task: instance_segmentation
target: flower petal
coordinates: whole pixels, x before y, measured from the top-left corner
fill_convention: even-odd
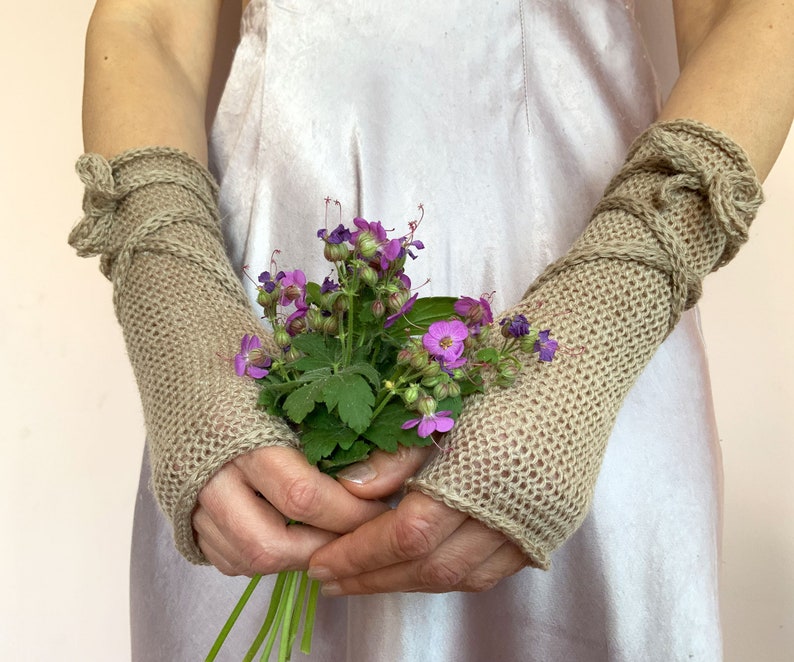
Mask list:
[[[266,368],[260,367],[253,365],[249,365],[247,371],[250,376],[254,378],[259,379],[263,378],[269,374],[269,372]]]
[[[423,438],[430,436],[432,432],[436,430],[436,420],[435,416],[423,416],[418,428],[418,435]]]
[[[417,418],[418,419],[411,419],[407,421],[401,425],[401,428],[406,430],[414,427],[419,423],[421,419]]]

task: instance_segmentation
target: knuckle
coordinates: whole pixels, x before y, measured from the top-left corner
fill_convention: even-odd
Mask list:
[[[241,574],[250,576],[254,574],[270,574],[280,570],[278,553],[268,545],[258,541],[254,541],[247,544],[241,548],[238,562],[235,566],[235,574]]]
[[[472,592],[482,592],[490,590],[498,584],[500,577],[484,573],[478,573],[474,572],[466,579],[466,590]]]
[[[452,564],[444,560],[437,559],[433,559],[424,564],[420,571],[420,579],[428,586],[450,589],[457,586],[466,578],[466,568],[460,567]]]
[[[284,505],[281,509],[284,514],[293,519],[301,521],[306,521],[315,517],[319,510],[321,502],[321,491],[318,483],[310,478],[300,477],[291,481],[285,486],[284,495]]]
[[[416,513],[397,519],[395,530],[395,544],[398,552],[403,558],[411,560],[424,558],[434,550],[438,543],[437,527],[425,517]]]

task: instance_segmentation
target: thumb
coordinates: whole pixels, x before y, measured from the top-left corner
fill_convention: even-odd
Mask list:
[[[408,478],[414,475],[424,463],[429,456],[433,447],[406,447],[400,446],[396,453],[388,453],[380,450],[376,451],[365,461],[354,464],[338,472],[337,477],[342,485],[355,496],[365,499],[379,499],[384,498],[396,492]]]

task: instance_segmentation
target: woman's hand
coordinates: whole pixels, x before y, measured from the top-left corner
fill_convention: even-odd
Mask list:
[[[245,454],[226,464],[201,490],[193,519],[198,545],[209,561],[226,575],[268,574],[290,569],[305,568],[312,554],[323,545],[388,510],[388,505],[376,500],[395,493],[407,478],[415,473],[427,457],[429,449],[405,448],[394,454],[376,452],[368,461],[354,465],[340,475],[340,482],[324,474],[308,464],[300,452],[292,448],[268,447]],[[289,519],[303,523],[286,525]]]
[[[324,582],[322,591],[326,595],[359,594],[405,591],[436,592],[488,590],[505,577],[512,575],[528,564],[524,554],[502,534],[459,512],[421,493],[413,492],[406,496],[396,509],[384,513],[318,550],[311,558],[309,575]]]

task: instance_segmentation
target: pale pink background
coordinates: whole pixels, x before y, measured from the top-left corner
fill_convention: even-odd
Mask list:
[[[0,413],[6,430],[0,437],[0,660],[128,660],[127,584],[130,528],[143,435],[139,403],[111,307],[109,284],[99,274],[96,261],[78,260],[66,244],[66,234],[79,216],[80,186],[72,167],[80,150],[80,103],[83,37],[93,0],[9,2],[0,5],[0,237]],[[709,349],[725,462],[724,608],[727,662],[790,662],[794,641],[794,354],[792,305],[794,229],[791,218],[794,207],[794,145],[791,141],[766,186],[768,202],[752,229],[752,240],[731,266],[708,280],[701,310]]]

